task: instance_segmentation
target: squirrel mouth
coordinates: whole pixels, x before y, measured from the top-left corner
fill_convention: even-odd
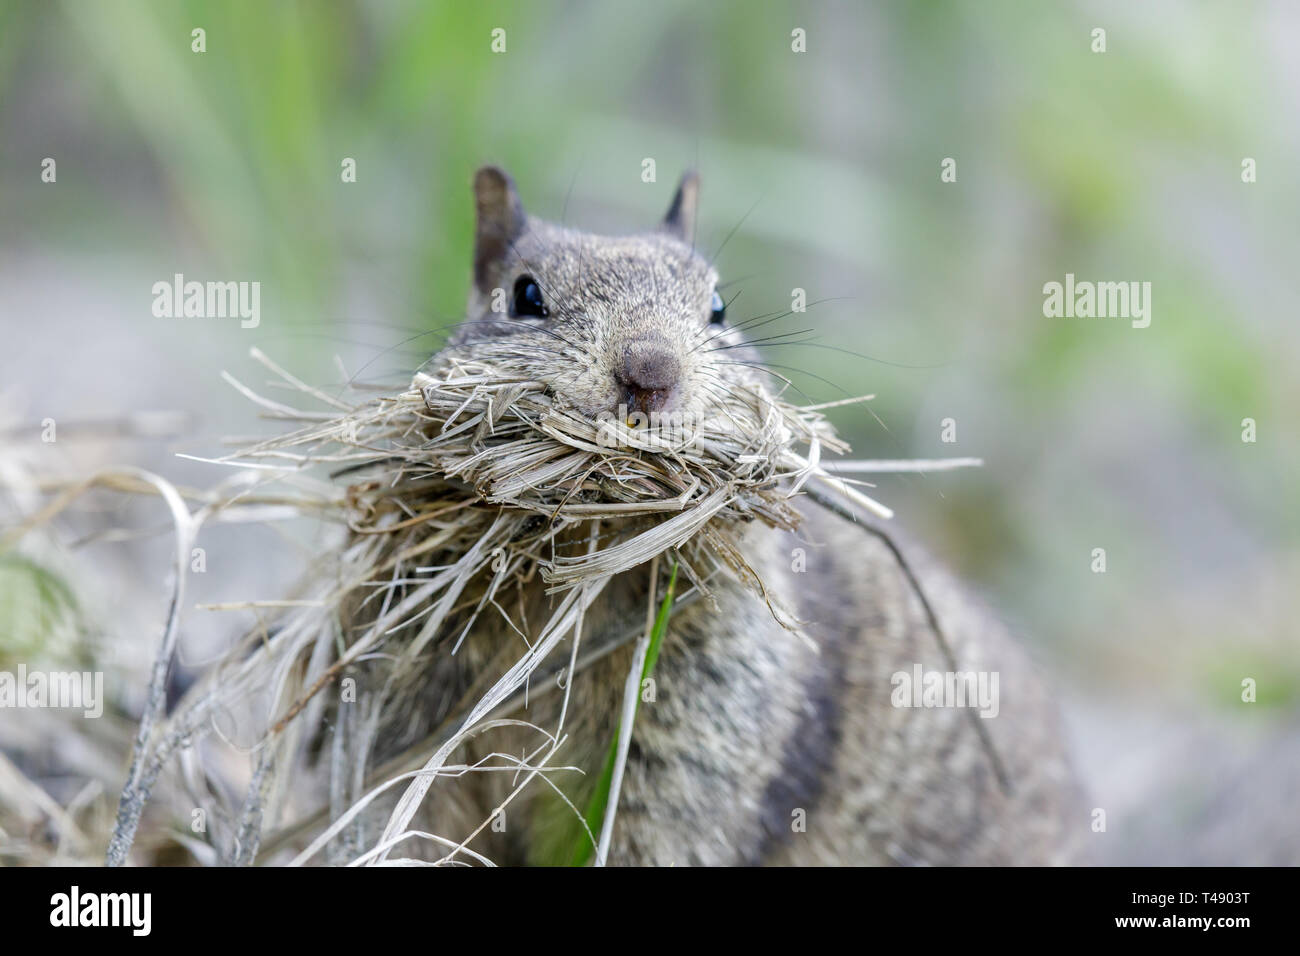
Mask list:
[[[671,398],[674,388],[651,389],[630,387],[625,392],[625,406],[630,414],[627,423],[629,427],[635,427],[642,422],[651,414],[665,411]]]

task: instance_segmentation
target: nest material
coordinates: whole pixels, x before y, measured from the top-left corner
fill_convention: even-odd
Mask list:
[[[278,658],[285,680],[269,733],[276,736],[319,703],[318,690],[352,663],[382,651],[386,661],[382,698],[343,749],[334,779],[347,779],[346,766],[365,766],[409,683],[431,667],[429,654],[455,654],[484,614],[505,614],[516,593],[542,582],[557,598],[555,611],[538,633],[525,635],[531,649],[462,713],[452,711],[453,727],[410,783],[369,859],[380,862],[401,838],[435,775],[450,772],[445,762],[469,730],[499,711],[563,638],[579,629],[583,613],[612,577],[668,554],[700,595],[718,572],[733,576],[766,600],[766,590],[744,556],[739,531],[750,521],[790,529],[800,520],[788,499],[809,477],[829,478],[817,465],[822,450],[845,451],[820,408],[797,408],[759,386],[737,386],[701,420],[647,428],[616,420],[594,420],[565,405],[543,383],[513,373],[508,357],[478,346],[473,357],[446,351],[401,394],[369,401],[321,421],[314,415],[298,430],[240,451],[239,462],[330,463],[350,484],[337,505],[351,532],[332,588],[320,597],[321,611],[343,611],[342,653],[331,653],[335,634],[295,623],[320,618],[316,611],[292,615],[265,653]],[[304,861],[344,828],[361,792],[335,793],[336,822],[301,856]],[[227,675],[220,680],[227,689],[242,685]],[[548,735],[558,749],[561,727]],[[779,620],[789,619],[769,602]]]
[[[680,599],[708,595],[709,582],[721,573],[736,578],[766,600],[766,590],[743,554],[741,529],[751,522],[792,529],[799,519],[789,500],[807,481],[821,482],[858,507],[886,516],[889,512],[820,467],[820,453],[845,451],[819,406],[796,407],[758,385],[738,385],[701,420],[664,429],[631,427],[623,421],[595,421],[560,402],[545,384],[512,372],[508,355],[479,347],[472,358],[449,350],[399,394],[350,403],[311,388],[253,350],[256,357],[304,395],[331,406],[328,412],[307,412],[263,398],[228,378],[243,393],[298,429],[245,447],[223,462],[241,470],[190,514],[179,509],[175,488],[163,489],[178,523],[178,581],[173,607],[180,605],[188,542],[203,521],[248,512],[265,518],[304,513],[337,521],[348,529],[338,550],[323,555],[301,598],[221,607],[277,610],[205,676],[170,717],[162,719],[163,676],[177,641],[175,614],[168,625],[109,852],[110,863],[125,863],[153,786],[178,754],[189,806],[212,807],[209,840],[222,863],[251,863],[331,822],[294,860],[305,863],[324,849],[330,862],[384,863],[398,844],[418,836],[442,848],[445,862],[474,853],[444,836],[414,833],[409,824],[434,779],[483,768],[451,765],[448,760],[467,736],[495,726],[564,637],[574,636],[570,666],[577,662],[583,614],[614,575],[669,557],[692,585]],[[513,595],[542,586],[555,597],[551,617],[524,637],[529,650],[487,686],[442,712],[440,725],[414,749],[418,764],[384,764],[377,787],[363,777],[410,689],[473,636],[483,613],[505,615]],[[214,726],[224,738],[230,714],[264,714],[252,738],[237,742],[254,757],[241,808],[208,772]],[[520,789],[553,768],[564,728],[537,729],[544,744],[518,763]],[[346,714],[324,690],[345,675],[369,670],[376,693]],[[403,782],[406,786],[376,840],[355,825],[380,795]],[[306,477],[312,465],[332,468],[333,485]],[[266,490],[268,482],[287,483],[295,493]],[[328,723],[334,735],[323,747],[318,730]],[[279,827],[279,835],[266,845],[262,829]],[[328,792],[328,808],[318,808],[319,793]]]
[[[799,517],[788,501],[789,491],[813,466],[791,452],[796,445],[844,451],[821,412],[800,409],[776,400],[760,388],[738,388],[725,406],[716,406],[707,420],[659,429],[638,428],[616,420],[595,422],[557,403],[543,382],[522,380],[487,362],[449,357],[433,373],[421,372],[404,394],[368,403],[338,418],[249,450],[242,457],[273,457],[304,445],[312,447],[307,459],[354,462],[346,471],[367,476],[347,490],[348,523],[355,534],[410,538],[425,551],[461,551],[460,566],[477,554],[495,556],[499,567],[534,562],[547,583],[557,590],[629,570],[657,555],[706,540],[715,550],[724,549],[726,527],[756,518],[774,527],[794,528]],[[594,551],[549,554],[547,548],[574,526],[594,519],[610,523],[619,530]],[[332,443],[341,453],[321,454]]]

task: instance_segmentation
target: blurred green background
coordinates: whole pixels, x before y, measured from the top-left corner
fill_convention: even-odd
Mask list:
[[[1200,753],[1207,733],[1230,755],[1275,724],[1286,728],[1300,693],[1300,482],[1297,180],[1300,8],[1290,4],[586,2],[555,3],[13,2],[0,3],[0,298],[4,397],[16,421],[82,420],[150,408],[187,410],[194,424],[184,443],[96,446],[92,459],[137,461],[194,484],[211,483],[212,471],[169,452],[214,453],[220,435],[256,430],[251,407],[218,379],[221,368],[258,384],[252,344],[309,381],[336,384],[346,375],[400,382],[461,316],[469,269],[472,170],[487,161],[510,168],[531,212],[596,230],[635,231],[659,219],[683,168],[697,167],[703,182],[699,243],[718,265],[739,295],[732,319],[787,309],[796,286],[816,305],[763,331],[812,330],[810,343],[767,348],[766,358],[815,401],[872,392],[871,412],[845,408],[835,418],[859,457],[980,455],[983,470],[882,479],[876,496],[898,509],[899,524],[981,589],[1025,635],[1065,689],[1083,760],[1114,793],[1182,745]],[[262,282],[261,327],[246,330],[231,320],[154,318],[150,287],[173,275]],[[1079,279],[1152,282],[1152,323],[1043,317],[1043,283]],[[1240,702],[1241,678],[1260,680],[1259,703]],[[40,182],[42,158],[57,160],[57,184]],[[356,159],[357,182],[340,182],[343,158]],[[641,182],[643,158],[656,159],[657,183]],[[940,163],[955,158],[957,182],[940,182]],[[957,443],[940,442],[943,419],[956,420]],[[1243,418],[1257,421],[1258,442],[1242,443]],[[1242,182],[1243,158],[1257,161],[1258,182]],[[1107,549],[1107,573],[1090,570],[1096,547]],[[206,30],[206,53],[191,52],[193,28]],[[491,52],[493,29],[506,30],[506,53]],[[791,51],[793,29],[806,30],[807,52]],[[1106,53],[1092,52],[1096,27],[1106,29]]]

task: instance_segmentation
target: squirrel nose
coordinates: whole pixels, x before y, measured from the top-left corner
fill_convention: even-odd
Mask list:
[[[647,413],[664,410],[680,378],[681,366],[677,357],[665,344],[651,340],[636,340],[625,347],[617,378],[626,390],[627,405],[630,411],[639,411]]]

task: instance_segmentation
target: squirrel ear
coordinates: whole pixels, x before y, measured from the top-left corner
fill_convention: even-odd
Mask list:
[[[512,179],[504,170],[494,166],[483,166],[476,172],[473,183],[476,211],[476,227],[474,261],[475,280],[482,286],[488,279],[491,264],[505,257],[512,244],[526,226],[526,215]]]
[[[699,190],[699,177],[693,170],[688,170],[682,177],[671,205],[662,224],[664,230],[684,241],[693,243]]]

